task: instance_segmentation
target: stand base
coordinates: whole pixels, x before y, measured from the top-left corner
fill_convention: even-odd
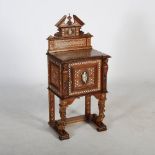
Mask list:
[[[105,124],[101,122],[97,122],[96,119],[97,121],[97,115],[95,114],[90,114],[89,118],[87,115],[87,117],[84,115],[77,116],[69,118],[66,118],[66,124],[69,124],[79,122],[84,121],[88,123],[92,123],[96,125],[94,126],[97,126],[97,128],[96,128],[98,132],[104,131],[108,129],[107,128]],[[56,131],[58,135],[60,140],[65,140],[70,138],[69,133],[64,129],[59,129],[57,125],[57,123],[61,120],[56,120],[58,121],[49,122],[48,124]]]

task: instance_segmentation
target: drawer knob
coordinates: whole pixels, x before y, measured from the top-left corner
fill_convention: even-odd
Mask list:
[[[88,73],[85,71],[81,74],[82,80],[84,83],[87,83],[88,79]]]

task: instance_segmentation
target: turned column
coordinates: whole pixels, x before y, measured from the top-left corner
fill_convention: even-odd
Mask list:
[[[60,123],[59,121],[61,128],[62,129],[63,129],[64,131],[66,123],[65,120],[66,122],[66,110],[67,102],[63,100],[60,100],[59,108],[60,106],[59,110],[60,116]]]
[[[59,135],[59,138],[60,140],[69,139],[69,134],[65,131],[66,119],[66,108],[68,104],[67,105],[67,101],[63,100],[60,100],[59,109],[60,116],[60,120],[56,121],[55,124],[55,128]]]
[[[49,89],[48,94],[49,92],[49,124],[51,124],[55,122],[55,101],[53,91],[52,93]]]
[[[63,126],[60,128],[65,129],[66,121],[66,109],[68,106],[69,105],[73,102],[75,98],[69,98],[67,99],[61,100],[60,98],[60,100],[59,108],[60,118],[59,124],[63,124],[59,126]]]
[[[85,98],[85,116],[87,119],[88,121],[90,119],[91,111],[91,96],[90,95],[86,95]]]
[[[103,93],[94,95],[98,100],[98,104],[99,114],[98,115],[94,114],[93,117],[92,121],[93,119],[93,121],[97,126],[97,131],[102,131],[107,130],[107,129],[106,125],[102,122],[105,116],[104,114],[105,110],[104,108],[105,108],[106,93]]]
[[[106,94],[104,93],[100,95],[98,103],[99,114],[96,121],[98,122],[102,122],[104,117],[105,117],[104,112],[105,112],[105,108],[104,110],[105,106]]]

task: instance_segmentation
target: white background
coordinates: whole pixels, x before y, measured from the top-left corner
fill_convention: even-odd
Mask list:
[[[0,0],[0,107],[0,150],[1,154],[13,155],[22,154],[50,154],[54,151],[54,154],[68,153],[75,154],[102,154],[111,155],[132,154],[139,155],[146,154],[153,155],[155,151],[153,146],[155,134],[154,135],[155,125],[155,99],[154,95],[155,89],[155,70],[154,68],[155,46],[154,42],[155,38],[155,1],[151,0],[95,0],[67,0],[63,1],[47,0]],[[90,127],[84,124],[68,128],[72,133],[72,138],[67,142],[59,142],[47,125],[48,115],[47,104],[48,106],[47,95],[47,65],[46,58],[47,42],[46,38],[56,32],[55,23],[64,15],[69,13],[75,14],[85,22],[83,29],[84,32],[89,32],[93,35],[92,42],[94,48],[112,56],[109,62],[109,68],[108,81],[109,89],[106,120],[109,130],[103,134],[99,134]],[[81,106],[73,105],[73,113],[82,111],[82,102],[80,102]]]

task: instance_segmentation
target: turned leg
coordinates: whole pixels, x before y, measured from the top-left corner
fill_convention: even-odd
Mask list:
[[[104,117],[105,117],[104,113],[105,109],[104,111],[105,103],[105,98],[106,100],[105,95],[106,94],[101,94],[101,95],[98,102],[99,116],[98,114],[97,120],[98,122],[102,122]]]
[[[60,120],[62,127],[62,129],[65,129],[66,121],[65,123],[66,119],[66,108],[65,101],[63,101],[61,100],[59,105],[60,107],[59,111],[60,115]]]
[[[93,121],[97,126],[97,131],[103,131],[107,130],[106,125],[102,122],[104,117],[105,117],[104,113],[105,109],[104,111],[105,106],[106,94],[104,93],[97,95],[94,96],[98,99],[98,102],[99,113],[98,117],[95,113],[95,115],[93,115]]]
[[[49,89],[49,124],[53,124],[55,121],[55,101],[53,91],[52,93]]]
[[[69,134],[65,131],[66,119],[66,113],[67,101],[63,100],[60,100],[60,105],[59,103],[60,108],[59,111],[60,115],[60,119],[61,120],[57,121],[56,120],[55,127],[59,135],[59,139],[62,140],[69,139]]]
[[[90,120],[91,110],[91,96],[90,95],[86,95],[85,98],[85,116],[87,120]]]

